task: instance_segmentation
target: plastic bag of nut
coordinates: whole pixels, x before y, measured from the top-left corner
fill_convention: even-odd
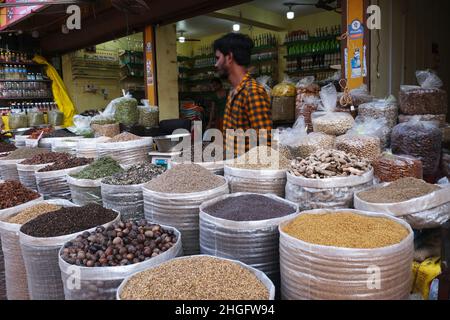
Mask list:
[[[371,162],[375,161],[381,154],[381,139],[383,139],[383,146],[387,145],[386,144],[387,133],[385,131],[386,125],[386,121],[382,119],[364,118],[360,117],[355,121],[355,126],[344,135],[336,138],[336,149],[350,153],[362,158],[366,158]]]
[[[359,106],[358,111],[358,115],[361,116],[368,117],[376,119],[386,119],[388,127],[392,129],[398,122],[398,104],[396,99],[393,95],[385,99],[372,100],[374,101],[366,103]]]
[[[311,115],[318,110],[320,103],[320,87],[316,84],[314,84],[315,79],[312,75],[304,78],[302,78],[297,84],[296,108],[295,115],[296,119],[303,116],[306,124],[308,128],[308,132],[312,132],[313,130]]]
[[[419,179],[423,179],[423,171],[422,162],[418,159],[410,156],[402,155],[395,155],[389,152],[384,152],[373,164],[376,179],[380,182],[391,182],[407,177],[413,177]]]
[[[373,185],[374,173],[373,169],[368,161],[338,150],[320,150],[306,159],[293,161],[290,169],[287,174],[286,199],[299,205],[300,211],[307,210],[325,208],[351,208],[353,204],[353,197],[355,192],[361,191],[369,188]]]
[[[293,127],[282,131],[279,134],[278,145],[280,150],[286,149],[282,153],[287,154],[289,159],[294,159],[298,157],[296,149],[297,149],[302,140],[306,138],[307,134],[307,129],[305,125],[304,117],[299,117]]]
[[[323,112],[316,112],[312,114],[312,121],[314,132],[320,132],[331,135],[338,136],[345,134],[349,130],[353,127],[354,123],[354,119],[349,113],[343,112],[336,112],[337,92],[335,87],[332,83],[322,88],[320,94],[322,102]]]
[[[443,86],[441,79],[432,71],[417,71],[416,74],[417,80],[420,86],[402,86],[399,94],[400,104],[400,109],[404,115],[422,115],[431,114],[436,115],[448,113],[448,105],[447,92],[439,88]]]
[[[349,93],[352,99],[352,104],[355,108],[359,108],[360,105],[371,102],[375,99],[374,96],[370,95],[368,88],[366,84],[364,84],[359,87],[351,90],[350,89]],[[341,104],[341,99],[344,94],[345,93],[338,93],[337,98],[338,107],[350,109],[350,106],[346,106]]]
[[[443,150],[441,161],[441,168],[443,173],[446,177],[450,179],[450,151],[445,149]]]
[[[408,115],[400,115],[399,118],[399,123],[401,123],[408,122],[414,119],[418,119],[421,121],[433,122],[437,126],[441,128],[445,126],[446,124],[446,116],[447,115],[444,114],[440,115],[418,115],[414,116]]]
[[[175,244],[168,250],[160,254],[137,263],[126,265],[102,267],[83,267],[68,263],[62,257],[65,247],[64,245],[60,250],[58,259],[63,281],[65,298],[67,300],[115,300],[116,296],[117,290],[124,279],[138,272],[142,271],[170,260],[174,258],[182,256],[182,244],[180,232],[174,228],[160,225],[164,231],[171,231],[176,236],[177,240]],[[77,274],[75,281],[79,281],[78,287],[68,285],[74,274]]]
[[[395,154],[406,155],[412,156],[422,161],[424,176],[432,176],[438,171],[440,162],[442,139],[442,132],[434,123],[419,121],[418,119],[414,119],[409,122],[403,123],[396,126],[393,130],[391,137],[392,152]]]

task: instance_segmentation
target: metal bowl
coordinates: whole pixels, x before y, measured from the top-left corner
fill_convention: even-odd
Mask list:
[[[184,138],[189,137],[192,135],[188,133],[185,134],[181,134],[171,135],[156,137],[153,138],[157,146],[158,151],[164,153],[168,152],[167,153],[176,151],[180,150],[176,150],[176,146],[183,141]]]

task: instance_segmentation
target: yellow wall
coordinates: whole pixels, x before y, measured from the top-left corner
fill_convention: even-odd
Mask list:
[[[176,25],[173,24],[155,28],[156,47],[157,77],[158,101],[160,113],[160,120],[175,119],[179,117],[178,84],[177,46],[176,37]]]
[[[192,42],[188,42],[182,43],[177,42],[177,52],[178,56],[192,57],[193,55],[193,46]]]
[[[93,109],[104,109],[112,99],[122,96],[122,89],[123,83],[121,83],[119,77],[115,80],[99,79],[84,79],[80,78],[73,80],[72,77],[72,67],[70,53],[62,56],[63,75],[63,79],[67,87],[70,96],[76,108],[76,112],[80,113],[86,110]],[[100,44],[96,46],[97,50],[103,50],[117,52],[122,49],[138,50],[139,43],[142,42],[143,33],[138,33],[126,37]],[[95,85],[98,89],[97,93],[91,93],[85,92],[85,87],[88,85]],[[105,98],[101,92],[101,89],[106,89],[109,95]]]

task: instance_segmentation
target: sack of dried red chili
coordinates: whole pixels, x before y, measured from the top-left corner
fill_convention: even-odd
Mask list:
[[[40,197],[39,194],[23,186],[20,182],[16,181],[7,181],[4,183],[0,184],[0,210],[8,209],[28,202],[36,199]]]

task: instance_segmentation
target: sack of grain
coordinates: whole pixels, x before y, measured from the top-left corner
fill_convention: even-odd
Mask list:
[[[36,180],[37,187],[39,192],[47,199],[60,199],[71,200],[71,193],[69,185],[67,181],[67,176],[71,173],[77,172],[88,166],[81,166],[73,168],[46,172],[35,172]]]
[[[140,162],[144,162],[149,160],[149,156],[148,154],[152,149],[153,142],[152,138],[148,137],[143,138],[138,140],[118,142],[110,143],[112,142],[98,143],[97,146],[97,154],[98,158],[109,156],[116,160],[122,165],[126,166],[133,165]]]
[[[414,249],[414,235],[410,226],[402,220],[387,215],[346,209],[341,211],[329,210],[317,210],[302,212],[296,219],[280,224],[280,253],[281,291],[282,299],[291,300],[403,300],[409,298],[412,282],[411,268]],[[367,232],[361,233],[363,223],[368,225]],[[368,222],[364,222],[369,218],[376,218]],[[389,230],[389,236],[384,236]],[[301,227],[307,225],[306,229]]]

